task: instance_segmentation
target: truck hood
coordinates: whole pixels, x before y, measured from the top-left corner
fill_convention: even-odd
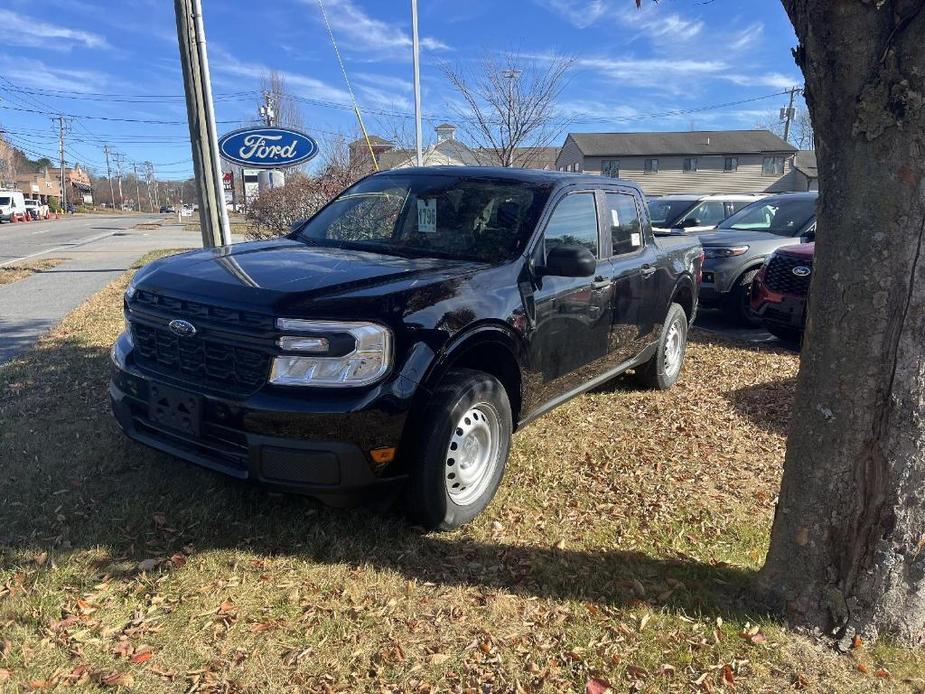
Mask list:
[[[773,246],[799,241],[793,237],[781,236],[766,232],[750,231],[720,230],[713,232],[705,233],[699,236],[703,247],[721,247],[745,244],[759,244],[763,242]]]
[[[383,294],[388,293],[391,285],[421,284],[453,278],[484,266],[479,263],[430,258],[409,258],[362,251],[306,245],[302,242],[282,239],[270,241],[243,243],[221,248],[200,250],[158,260],[140,270],[134,283],[140,288],[166,294],[214,299],[218,303],[240,303],[271,308],[284,298],[312,299],[380,286]]]

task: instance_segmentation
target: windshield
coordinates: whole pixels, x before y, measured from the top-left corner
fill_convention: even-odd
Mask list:
[[[524,250],[549,194],[551,185],[493,178],[395,173],[370,177],[361,181],[343,193],[298,230],[295,237],[307,242],[390,254],[472,260],[496,263],[513,257]]]
[[[0,196],[0,205],[5,206],[6,206],[11,204],[11,198],[7,196],[7,197]]]
[[[730,217],[719,225],[718,229],[758,231],[784,236],[794,236],[812,220],[815,214],[816,196],[790,198],[768,198],[749,205]]]
[[[653,199],[648,201],[648,205],[652,226],[665,228],[674,226],[682,216],[696,204],[697,199],[677,200],[667,200]]]

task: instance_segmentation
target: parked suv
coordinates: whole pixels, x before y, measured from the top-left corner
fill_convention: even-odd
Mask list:
[[[135,440],[227,474],[339,500],[361,490],[384,499],[387,485],[402,486],[406,512],[427,527],[452,528],[470,520],[488,504],[503,477],[513,430],[570,398],[631,369],[647,387],[667,389],[680,377],[689,324],[695,318],[702,253],[698,240],[685,237],[654,239],[639,188],[620,180],[523,169],[437,167],[393,170],[362,178],[285,238],[196,251],[155,261],[138,271],[125,294],[126,331],[113,346],[112,407],[121,427]]]
[[[752,309],[768,331],[782,340],[797,344],[802,340],[807,299],[813,270],[814,242],[803,244],[785,246],[776,250],[769,258],[756,275],[751,288]]]
[[[760,318],[753,312],[751,302],[751,284],[765,260],[778,248],[798,242],[805,243],[815,240],[815,211],[818,192],[773,195],[754,202],[720,224],[715,232],[701,237],[705,254],[703,281],[701,300],[703,305],[722,308],[733,318],[748,325],[760,325]]]
[[[712,230],[724,220],[741,209],[764,196],[764,194],[715,194],[707,195],[685,194],[675,194],[649,198],[648,205],[652,225],[655,233],[694,233]]]
[[[49,214],[49,210],[48,206],[35,199],[25,199],[24,204],[27,212],[34,220],[46,219]]]

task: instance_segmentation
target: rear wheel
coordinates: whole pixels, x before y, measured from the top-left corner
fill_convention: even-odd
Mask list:
[[[670,307],[659,338],[656,352],[646,364],[636,370],[637,381],[646,388],[665,390],[673,386],[677,381],[680,375],[686,348],[688,328],[688,322],[687,315],[679,304],[672,303]]]
[[[416,427],[415,457],[410,467],[410,478],[406,489],[405,508],[408,515],[428,528],[450,530],[469,522],[488,505],[496,492],[504,472],[509,452],[512,432],[512,416],[508,397],[502,384],[491,375],[476,371],[461,369],[448,373],[434,393]]]

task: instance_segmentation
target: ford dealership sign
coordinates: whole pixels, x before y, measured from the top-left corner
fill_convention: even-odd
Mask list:
[[[318,152],[318,145],[314,139],[298,131],[286,128],[270,127],[250,127],[226,133],[218,142],[222,157],[236,164],[251,168],[282,168],[299,165],[312,159]]]

